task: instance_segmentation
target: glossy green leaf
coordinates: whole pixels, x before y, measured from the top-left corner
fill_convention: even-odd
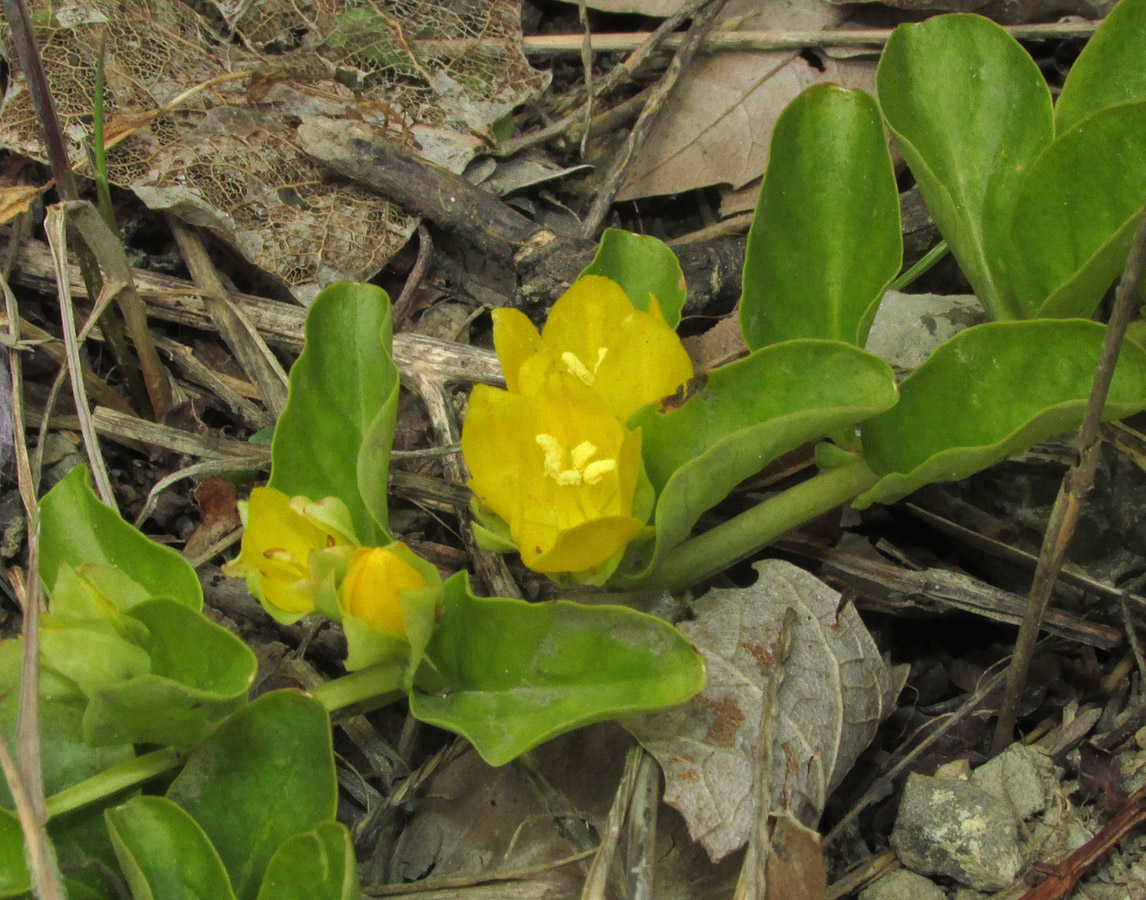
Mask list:
[[[1009,271],[1017,299],[1024,308],[1036,310],[1039,317],[1089,317],[1124,267],[1146,194],[1146,101],[1113,106],[1100,111],[1056,139],[1033,164],[1019,191],[1013,226],[1013,261]]]
[[[163,797],[142,796],[133,798],[121,806],[106,811],[105,815],[117,856],[134,900],[235,900],[222,860],[203,830],[188,813],[175,803]]]
[[[225,721],[192,755],[166,794],[190,813],[219,852],[238,900],[254,900],[271,858],[284,840],[334,817],[337,795],[329,715],[318,701],[295,691],[276,691],[263,695]]]
[[[593,261],[580,275],[602,275],[618,283],[638,309],[649,311],[651,297],[655,297],[666,322],[675,329],[680,322],[682,310],[687,297],[685,280],[677,257],[667,245],[654,237],[611,228],[605,230]]]
[[[1121,0],[1109,13],[1073,64],[1055,106],[1056,129],[1059,134],[1064,133],[1095,112],[1123,103],[1146,100],[1146,0]],[[1112,152],[1109,158],[1118,159]]]
[[[1070,431],[1081,424],[1106,331],[1103,325],[1085,320],[1039,320],[1027,322],[991,323],[970,328],[943,344],[900,385],[901,401],[891,410],[866,421],[861,429],[866,460],[881,480],[855,502],[858,507],[897,500],[928,483],[961,479],[1052,435]],[[1129,341],[1123,345],[1105,408],[1104,419],[1122,418],[1146,407],[1146,351]]]
[[[202,589],[195,571],[178,552],[150,540],[122,519],[117,512],[101,502],[91,488],[90,474],[85,466],[76,466],[40,502],[41,522],[39,571],[50,593],[55,584],[60,564],[67,563],[78,570],[86,563],[101,563],[114,567],[143,587],[152,596],[168,597],[194,610],[201,610],[203,601]]]
[[[103,813],[110,806],[122,803],[137,791],[131,789],[106,798],[102,801],[51,819],[47,827],[61,871],[66,874],[65,889],[68,900],[82,900],[89,897],[105,900],[118,897],[118,863]]]
[[[32,881],[25,857],[23,834],[19,819],[15,813],[7,809],[0,809],[0,898],[16,897],[32,889]]]
[[[128,742],[188,746],[199,742],[215,727],[215,723],[242,705],[256,673],[257,661],[249,647],[233,633],[198,614],[163,598],[137,605],[129,615],[147,627],[148,639],[145,648],[149,664],[148,672],[95,690],[84,714],[84,734],[95,745]]]
[[[332,495],[342,500],[349,509],[359,540],[368,545],[388,544],[386,495],[387,475],[397,413],[398,376],[391,354],[392,326],[389,301],[384,291],[369,284],[342,283],[327,288],[316,297],[308,313],[304,349],[291,371],[287,404],[277,424],[272,445],[272,473],[268,484],[291,496],[304,496],[316,501]]]
[[[1031,165],[1053,138],[1053,114],[1049,90],[1035,61],[999,25],[973,14],[942,15],[895,29],[880,60],[877,79],[879,101],[886,120],[916,178],[931,214],[982,303],[995,319],[1030,318],[1036,310],[1021,306],[1009,290],[1005,268],[1010,246],[1009,230],[1020,184]]]
[[[433,690],[425,683],[410,696],[411,711],[419,719],[466,736],[488,763],[500,766],[542,742],[583,725],[669,707],[685,701],[703,687],[705,678],[703,659],[681,634],[661,620],[624,607],[582,605],[565,601],[533,604],[514,599],[473,597],[464,571],[446,581],[443,617],[425,655],[435,670]]]
[[[109,621],[94,619],[58,619],[53,616],[46,616],[41,627],[41,653],[44,664],[64,677],[70,679],[90,698],[102,688],[144,675],[150,671],[150,661],[147,652],[137,644],[130,641]]]
[[[348,830],[339,822],[323,822],[315,830],[289,837],[279,848],[270,860],[257,900],[358,900],[361,894],[353,848]]]
[[[898,195],[885,133],[877,105],[867,93],[824,84],[802,92],[782,113],[773,132],[769,161],[747,245],[739,319],[749,348],[755,349],[794,338],[826,338],[863,346],[882,295],[903,264]]]
[[[761,470],[767,463],[806,442],[833,434],[892,406],[896,401],[895,377],[886,363],[850,344],[838,341],[794,340],[768,346],[743,359],[712,371],[703,387],[677,409],[659,412],[651,407],[639,413],[628,424],[642,429],[642,451],[648,475],[658,495],[655,517],[656,538],[653,547],[636,547],[613,582],[615,586],[635,586],[664,556],[687,537],[702,514],[725,498],[739,482]]]

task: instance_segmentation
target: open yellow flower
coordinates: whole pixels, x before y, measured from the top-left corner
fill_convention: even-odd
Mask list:
[[[341,588],[341,596],[344,612],[360,619],[377,631],[406,640],[407,631],[399,595],[405,589],[420,590],[428,587],[425,577],[399,554],[395,548],[408,549],[400,543],[389,547],[360,548],[352,554],[347,572]]]
[[[315,610],[317,585],[311,571],[310,560],[312,553],[340,547],[351,548],[355,543],[347,528],[336,526],[339,510],[331,508],[332,500],[314,503],[303,497],[290,498],[278,489],[261,487],[253,489],[246,508],[245,528],[239,556],[224,568],[228,575],[246,577],[251,593],[261,600],[271,614],[285,621],[294,620]]]
[[[522,312],[510,308],[494,311],[494,341],[509,391],[533,396],[553,371],[571,374],[600,397],[613,414],[623,422],[644,405],[672,394],[694,375],[692,364],[677,335],[664,319],[654,296],[648,312],[637,310],[618,283],[601,276],[583,276],[554,305],[541,334]]]
[[[574,375],[560,371],[550,373],[530,396],[480,385],[473,390],[463,428],[462,450],[473,477],[469,485],[483,505],[504,521],[527,567],[548,574],[583,572],[610,559],[645,527],[632,513],[641,467],[641,431],[627,431],[597,395]]]

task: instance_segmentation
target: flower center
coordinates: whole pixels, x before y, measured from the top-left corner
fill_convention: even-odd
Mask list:
[[[608,352],[608,347],[599,347],[597,353],[597,359],[591,371],[582,360],[570,351],[566,351],[561,354],[561,359],[569,373],[575,376],[587,386],[592,386],[598,371]]]
[[[589,441],[584,441],[570,449],[565,448],[552,434],[542,433],[535,436],[535,440],[545,453],[544,466],[545,474],[562,486],[595,485],[606,475],[617,469],[617,459],[607,459],[593,460],[599,449]]]

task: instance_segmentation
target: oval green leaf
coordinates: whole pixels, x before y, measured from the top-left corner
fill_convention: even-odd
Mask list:
[[[634,306],[643,311],[649,311],[651,298],[655,297],[665,320],[674,330],[679,323],[687,294],[684,276],[677,257],[667,245],[655,237],[633,233],[619,229],[610,228],[605,230],[593,261],[579,274],[604,276],[620,284]]]
[[[740,304],[740,322],[748,347],[755,349],[794,338],[820,338],[845,341],[863,347],[881,297],[903,262],[897,187],[878,106],[867,93],[824,84],[805,90],[782,113],[773,132],[769,162],[748,239]]]
[[[95,690],[84,714],[84,736],[94,745],[129,742],[189,746],[199,742],[213,730],[216,723],[243,704],[258,667],[254,654],[243,641],[223,627],[166,599],[156,599],[136,606],[129,615],[145,625],[149,633],[145,648],[149,661],[149,672]]]
[[[318,701],[295,691],[276,691],[263,695],[225,721],[192,755],[166,794],[191,814],[219,852],[238,900],[254,900],[271,858],[284,840],[334,817],[337,794],[329,715]]]
[[[865,458],[881,480],[854,503],[860,509],[874,502],[892,502],[931,482],[959,480],[1050,436],[1072,430],[1081,424],[1106,331],[1103,325],[1083,320],[1040,320],[1027,322],[991,323],[970,328],[943,344],[900,385],[901,400],[896,407],[863,423],[862,434]],[[1146,350],[1128,341],[1120,353],[1104,412],[1104,420],[1117,419],[1146,408]]]
[[[1073,64],[1062,89],[1055,108],[1056,129],[1059,134],[1064,133],[1089,116],[1108,107],[1134,101],[1146,100],[1146,38],[1146,0],[1121,0],[1109,13]]]
[[[118,513],[100,501],[92,490],[89,470],[84,466],[76,466],[40,500],[41,523],[39,572],[49,592],[54,587],[61,562],[79,570],[86,563],[100,563],[115,567],[147,590],[150,595],[168,597],[196,611],[202,609],[203,597],[201,585],[193,568],[178,552],[150,540],[120,517]]]
[[[532,604],[514,599],[473,597],[464,570],[446,581],[443,618],[426,651],[435,682],[432,692],[415,690],[410,695],[411,712],[421,720],[464,735],[490,765],[501,765],[543,742],[582,725],[666,708],[687,700],[705,685],[704,660],[679,632],[660,619],[624,607],[583,605],[565,601]]]
[[[1146,195],[1146,101],[1111,106],[1093,115],[1055,140],[1034,163],[1020,189],[1013,223],[1010,274],[1019,303],[1044,318],[1090,317],[1125,265]]]
[[[346,282],[330,286],[317,296],[308,312],[304,350],[291,370],[287,404],[277,424],[272,444],[272,472],[268,485],[292,496],[303,496],[316,501],[334,495],[349,508],[359,541],[367,545],[388,544],[386,484],[397,413],[398,375],[391,355],[392,323],[387,293],[372,285]]]
[[[983,305],[995,319],[1028,318],[1035,312],[1020,306],[1010,293],[1003,268],[1009,228],[1019,186],[1032,163],[1053,138],[1053,114],[1050,93],[1037,65],[1021,46],[995,23],[974,14],[951,14],[896,28],[881,58],[877,78],[878,97],[883,114],[917,180],[931,214]]]
[[[314,830],[288,838],[278,849],[270,860],[257,900],[359,900],[361,894],[354,852],[349,833],[345,826],[337,822],[323,822]]]
[[[704,386],[677,409],[660,412],[650,406],[633,417],[628,425],[642,428],[642,449],[646,470],[658,497],[655,515],[655,542],[651,548],[637,546],[611,584],[635,587],[671,549],[686,539],[702,514],[725,498],[736,485],[781,455],[809,441],[829,435],[892,407],[897,398],[894,374],[884,361],[850,344],[838,341],[794,340],[766,347],[710,373]]]
[[[142,796],[133,798],[123,805],[107,810],[105,816],[116,854],[134,900],[235,900],[222,860],[208,837],[192,817],[175,803],[162,797]]]
[[[0,809],[0,897],[6,898],[19,896],[31,890],[32,886],[31,876],[26,861],[22,828],[16,814],[9,809]]]

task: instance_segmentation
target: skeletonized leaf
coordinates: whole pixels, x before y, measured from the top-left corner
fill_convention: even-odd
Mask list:
[[[710,676],[705,690],[681,707],[626,723],[630,731],[658,759],[666,775],[665,799],[683,814],[693,835],[717,861],[745,844],[754,822],[753,769],[757,758],[763,687],[786,609],[795,608],[798,617],[779,701],[779,717],[772,775],[772,810],[789,813],[804,823],[816,823],[828,796],[873,737],[880,721],[892,710],[903,679],[883,662],[873,641],[850,603],[840,607],[840,595],[806,572],[784,561],[768,560],[755,564],[760,577],[749,588],[713,589],[696,603],[697,618],[679,628],[704,655]]]

